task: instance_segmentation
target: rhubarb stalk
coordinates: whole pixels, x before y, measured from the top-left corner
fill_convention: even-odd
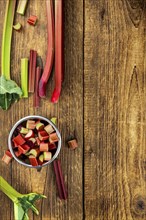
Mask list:
[[[48,40],[47,57],[45,66],[44,71],[40,80],[39,85],[39,96],[41,97],[45,97],[46,95],[46,86],[50,76],[52,70],[54,55],[54,20],[53,5],[53,1],[51,0],[46,0],[47,18],[47,22]]]
[[[23,58],[22,60],[21,58],[21,86],[23,93],[23,98],[27,98],[28,96],[28,59],[27,58]]]
[[[36,64],[37,52],[33,50],[30,50],[30,56],[29,71],[29,91],[30,93],[34,93],[35,78],[36,68]]]
[[[35,85],[34,100],[34,107],[39,107],[40,105],[39,89],[39,82],[41,75],[41,69],[42,68],[38,67],[36,69],[36,76]]]
[[[7,3],[5,17],[4,25],[3,30],[2,46],[1,59],[1,71],[2,75],[0,78],[0,107],[5,110],[7,110],[12,103],[18,100],[22,93],[21,89],[18,86],[14,81],[10,80],[10,60],[11,44],[12,36],[13,24],[14,16],[15,12],[16,0],[8,0]]]
[[[0,190],[4,193],[13,201],[14,205],[14,214],[15,220],[29,220],[28,213],[29,209],[30,209],[38,215],[39,213],[37,209],[34,204],[35,201],[42,198],[46,198],[46,196],[39,194],[35,193],[25,194],[21,194],[18,192],[11,186],[0,176]]]
[[[63,14],[63,0],[55,0],[55,87],[52,96],[51,100],[53,103],[57,103],[59,99],[61,91],[62,82],[63,78],[63,18],[62,20]]]
[[[56,181],[58,189],[59,194],[59,198],[61,199],[65,199],[63,200],[67,199],[67,193],[65,187],[63,176],[61,168],[61,165],[60,160],[56,159],[58,160],[55,160],[53,161],[54,169],[56,177]]]

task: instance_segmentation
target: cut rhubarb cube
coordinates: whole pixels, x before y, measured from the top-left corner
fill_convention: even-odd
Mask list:
[[[38,157],[40,153],[40,151],[37,147],[37,149],[32,149],[24,155],[27,155],[25,156],[33,155],[34,157]]]
[[[13,157],[10,151],[8,150],[4,152],[6,153],[5,154],[10,157],[13,158]]]
[[[44,124],[40,122],[36,124],[36,128],[39,132],[40,131],[44,129]]]
[[[49,138],[49,136],[47,132],[45,131],[39,131],[38,134],[38,136],[41,141],[48,140]]]
[[[30,138],[29,140],[33,142],[35,144],[36,143],[36,139],[34,138]]]
[[[22,155],[22,151],[19,150],[19,147],[17,151],[15,151],[15,152],[16,157],[20,157],[18,156]]]
[[[43,152],[47,152],[49,149],[48,143],[46,143],[42,142],[40,145],[40,151]]]
[[[34,132],[32,130],[28,130],[30,131],[25,135],[25,139],[27,140],[33,137],[34,137]]]
[[[25,134],[27,134],[29,131],[29,129],[22,127],[21,126],[20,133]]]
[[[54,150],[57,148],[55,144],[56,143],[50,143],[49,146],[49,151]]]
[[[36,126],[39,122],[40,124],[40,120],[37,120],[36,122]]]
[[[45,129],[44,130],[49,134],[50,134],[54,132],[54,128],[49,124],[43,128]]]
[[[8,150],[6,151],[5,152],[5,153],[2,159],[2,161],[3,161],[7,164],[9,164],[13,157],[10,151]]]
[[[36,125],[35,121],[33,120],[28,120],[26,124],[26,128],[29,129],[33,129],[31,130],[35,129]]]
[[[9,164],[12,159],[12,157],[7,155],[6,152],[2,158],[3,159],[1,160],[7,164]]]
[[[13,146],[13,150],[14,149],[18,147],[18,143],[17,145],[14,141],[13,144],[14,142]]]
[[[39,157],[38,161],[39,165],[42,165],[44,161],[44,157],[42,153]]]
[[[30,155],[29,158],[30,164],[33,166],[38,166],[38,162],[36,158],[32,155]]]
[[[22,154],[26,154],[30,149],[30,147],[29,146],[25,144],[25,145],[20,146],[19,144],[18,148],[21,153],[22,151]]]
[[[32,15],[28,18],[27,23],[29,23],[31,25],[35,26],[37,20],[37,16],[33,15]]]
[[[34,148],[35,146],[35,145],[31,140],[27,140],[26,143],[30,148]]]
[[[46,161],[52,160],[51,159],[52,157],[52,153],[50,152],[44,152],[43,154],[45,162]]]
[[[68,141],[69,148],[73,150],[77,148],[78,146],[77,140],[76,139],[72,139],[74,140]]]
[[[18,135],[14,138],[12,140],[15,144],[19,145],[23,145],[26,141],[25,140],[21,135],[20,133],[19,135]]]
[[[36,141],[38,146],[39,146],[41,142],[39,138],[37,137],[36,136]]]
[[[52,133],[49,135],[49,139],[50,143],[58,142],[59,140],[58,135],[57,137],[57,133]]]

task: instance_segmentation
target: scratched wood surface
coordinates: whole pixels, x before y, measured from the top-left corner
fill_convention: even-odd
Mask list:
[[[146,4],[145,0],[121,0],[117,1],[109,0],[64,0],[64,32],[65,78],[62,95],[60,101],[57,105],[52,105],[49,100],[53,87],[53,75],[48,85],[47,99],[41,101],[41,108],[34,110],[33,105],[33,98],[21,100],[6,112],[0,111],[0,123],[1,127],[0,134],[1,158],[7,146],[7,139],[8,133],[14,123],[23,116],[34,114],[42,115],[48,117],[57,116],[59,128],[63,138],[62,150],[59,156],[62,162],[62,167],[68,191],[68,200],[63,202],[58,199],[52,166],[45,168],[39,173],[34,170],[30,170],[21,166],[14,161],[11,165],[7,166],[0,161],[0,174],[19,191],[24,194],[33,191],[45,194],[48,198],[37,203],[41,215],[35,216],[30,212],[30,219],[51,220],[60,219],[64,220],[73,219],[78,220],[82,219],[93,220],[141,220],[146,219],[146,171],[145,112],[146,101],[145,97],[146,73]],[[29,1],[26,17],[16,16],[15,22],[20,21],[24,27],[22,32],[18,33],[14,32],[12,44],[12,58],[11,71],[13,79],[20,83],[20,58],[29,56],[29,49],[36,49],[45,63],[46,51],[46,42],[47,38],[46,29],[45,0]],[[5,220],[13,219],[13,206],[7,197],[0,192],[0,219]],[[79,149],[72,153],[67,147],[66,142],[69,135],[73,135],[75,130],[79,144]],[[0,0],[0,41],[2,37],[3,21],[6,1]],[[36,14],[39,20],[35,28],[26,24],[27,17],[31,14]]]
[[[64,5],[64,36],[65,74],[65,78],[62,95],[59,103],[55,105],[50,103],[50,98],[53,91],[53,74],[48,85],[47,98],[41,102],[41,108],[37,109],[33,109],[33,96],[25,100],[23,99],[12,106],[10,110],[6,112],[0,111],[0,123],[1,127],[0,132],[0,147],[1,145],[0,157],[2,157],[4,151],[7,147],[7,139],[9,131],[15,122],[24,116],[33,114],[42,115],[49,118],[55,115],[58,119],[58,127],[61,132],[63,140],[62,145],[62,149],[59,157],[62,163],[62,168],[68,192],[68,200],[64,202],[59,200],[55,180],[55,176],[51,165],[43,169],[39,174],[35,169],[31,170],[20,165],[14,161],[8,167],[0,160],[0,174],[21,193],[36,192],[45,194],[47,199],[38,202],[37,206],[40,212],[39,216],[33,215],[30,211],[29,215],[31,220],[68,219],[82,219],[83,213],[82,195],[83,195],[82,169],[83,145],[83,118],[82,114],[83,110],[83,5],[82,1],[71,0],[65,0]],[[11,70],[11,77],[16,80],[19,85],[20,81],[20,59],[24,57],[29,57],[29,49],[35,49],[42,58],[45,64],[47,44],[46,19],[45,0],[30,0],[27,8],[27,12],[25,17],[17,15],[15,19],[15,23],[19,21],[23,26],[22,32],[14,32],[12,41]],[[13,208],[12,204],[6,196],[0,192],[0,220],[8,220],[13,219]],[[73,152],[68,149],[66,142],[67,137],[74,134],[74,129],[76,132],[80,148]],[[0,42],[2,39],[2,31],[5,9],[6,5],[6,1],[2,0],[0,2]],[[30,26],[26,23],[27,19],[32,14],[38,15],[38,22],[36,27]]]

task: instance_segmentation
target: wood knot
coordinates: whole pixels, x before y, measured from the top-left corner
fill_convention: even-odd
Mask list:
[[[140,216],[142,216],[146,214],[146,197],[140,196],[135,196],[132,203],[132,209],[134,214]]]
[[[103,8],[100,13],[101,20],[104,20],[105,13],[105,9]]]

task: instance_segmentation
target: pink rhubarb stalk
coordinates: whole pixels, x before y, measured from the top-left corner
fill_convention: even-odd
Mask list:
[[[46,86],[50,76],[52,69],[54,57],[54,20],[53,5],[53,1],[51,0],[46,0],[47,18],[47,22],[48,40],[47,57],[45,66],[44,71],[40,80],[39,85],[39,96],[41,97],[45,97],[46,95]]]
[[[39,82],[41,74],[41,69],[42,68],[38,67],[36,69],[36,77],[35,86],[34,101],[34,107],[39,107],[40,105],[39,89]]]
[[[34,93],[35,81],[36,66],[36,64],[37,52],[33,50],[30,50],[30,56],[29,71],[29,91],[30,93]]]
[[[51,100],[53,103],[57,103],[59,99],[61,91],[62,82],[63,78],[63,0],[55,0],[55,87],[52,96]]]

